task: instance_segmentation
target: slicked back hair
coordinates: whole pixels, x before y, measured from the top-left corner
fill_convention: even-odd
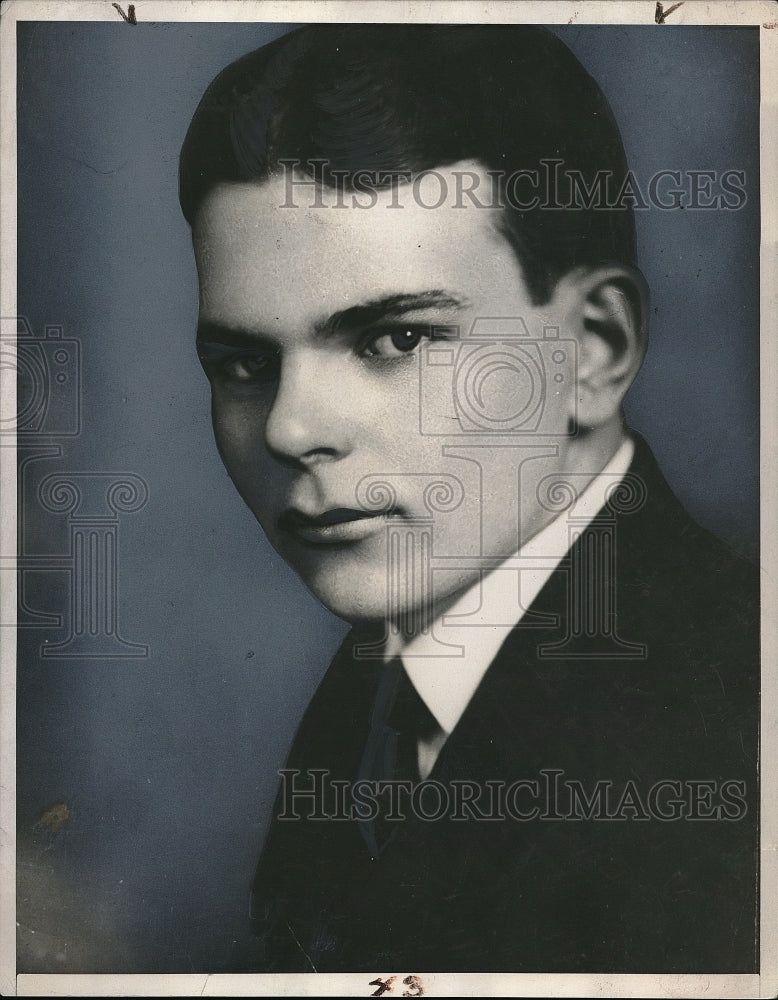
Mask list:
[[[338,172],[376,171],[386,176],[386,188],[399,172],[419,173],[473,159],[503,185],[518,171],[537,171],[540,177],[556,176],[552,204],[571,205],[569,170],[577,173],[589,187],[604,171],[617,191],[627,176],[627,164],[619,130],[603,93],[571,52],[553,33],[539,27],[518,25],[386,25],[319,24],[302,27],[235,61],[217,76],[201,100],[184,141],[180,161],[180,202],[185,216],[191,224],[205,195],[220,182],[262,181],[278,173],[288,160],[327,186],[334,186]],[[536,303],[547,301],[557,280],[574,267],[609,263],[636,264],[634,217],[630,205],[550,208],[544,191],[537,207],[527,207],[530,198],[503,198],[502,229],[518,257],[530,293]]]

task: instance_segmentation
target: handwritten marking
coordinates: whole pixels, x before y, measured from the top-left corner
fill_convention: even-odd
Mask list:
[[[127,14],[126,15],[118,3],[112,3],[112,5],[117,11],[121,17],[125,22],[134,25],[138,24],[137,23],[135,11],[135,6],[132,4],[129,5]]]
[[[657,0],[655,15],[655,20],[656,24],[664,24],[667,17],[683,5],[684,0],[681,0],[670,7],[665,11],[662,3]]]
[[[404,985],[408,986],[409,990],[404,991],[402,995],[404,997],[419,997],[424,996],[424,990],[422,980],[417,975],[408,975],[403,981]]]
[[[392,986],[397,977],[395,976],[391,976],[385,981],[379,978],[376,979],[369,982],[369,985],[373,985],[379,987],[370,995],[374,997],[380,997],[386,992],[392,992]]]
[[[421,978],[415,975],[408,975],[403,979],[402,983],[409,988],[402,992],[402,997],[410,997],[414,998],[424,996],[424,987]],[[398,977],[392,976],[385,980],[378,978],[370,981],[369,985],[377,986],[376,991],[369,995],[375,997],[379,997],[386,993],[392,993],[394,984]]]

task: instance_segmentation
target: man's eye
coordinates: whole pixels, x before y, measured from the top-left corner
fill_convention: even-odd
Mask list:
[[[222,363],[221,367],[222,373],[226,378],[240,382],[268,382],[273,381],[277,378],[278,370],[278,358],[274,355],[249,354],[237,356]]]
[[[226,349],[220,345],[208,345],[200,349],[200,358],[209,375],[229,381],[245,384],[268,383],[277,380],[279,371],[279,356],[272,352],[260,352],[252,350],[238,351]]]
[[[425,337],[429,338],[431,334],[430,328],[422,325],[400,325],[395,327],[371,331],[366,340],[363,350],[364,356],[388,358],[400,357],[414,351]]]

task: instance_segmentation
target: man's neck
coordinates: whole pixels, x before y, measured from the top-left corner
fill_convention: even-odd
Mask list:
[[[434,593],[435,576],[433,571],[434,604],[426,616],[418,614],[415,620],[434,624],[424,630],[424,634],[430,633],[448,615],[476,591],[481,592],[483,581],[500,569],[504,569],[514,564],[517,570],[522,564],[522,559],[545,560],[551,565],[563,557],[566,551],[568,534],[567,523],[574,511],[577,521],[582,517],[594,517],[607,499],[607,492],[626,471],[634,450],[634,445],[623,427],[619,425],[618,433],[609,440],[615,442],[611,451],[602,446],[588,449],[588,464],[583,460],[570,471],[559,473],[559,481],[570,481],[575,497],[574,506],[552,514],[522,540],[520,548],[514,552],[505,554],[505,559],[496,567],[491,559],[475,579],[470,578],[465,585],[449,593]],[[385,657],[396,655],[416,642],[421,634],[402,633],[396,624],[388,623],[385,634],[392,638],[387,643]],[[527,577],[523,572],[519,579]],[[592,471],[596,460],[596,471]]]

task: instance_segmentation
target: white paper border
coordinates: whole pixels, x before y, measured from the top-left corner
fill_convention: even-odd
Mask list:
[[[424,974],[426,996],[775,997],[778,991],[778,802],[774,777],[778,746],[776,609],[778,600],[778,5],[770,0],[684,0],[656,30],[670,30],[673,25],[747,25],[760,26],[761,366],[761,513],[762,619],[760,886],[760,975]],[[367,996],[366,974],[177,975],[15,975],[15,745],[15,637],[13,628],[3,628],[0,642],[0,995],[6,996]],[[134,4],[137,22],[311,22],[316,21],[592,24],[655,24],[655,0],[423,0],[156,0]],[[30,20],[115,21],[120,15],[107,0],[70,0],[48,3],[37,0],[4,0],[0,9],[0,263],[0,316],[16,316],[16,23]],[[0,552],[13,552],[16,544],[16,448],[0,447],[2,510],[0,517]],[[12,417],[16,410],[14,372],[0,370],[0,418]],[[0,620],[13,623],[16,612],[15,574],[5,574],[0,591]]]

